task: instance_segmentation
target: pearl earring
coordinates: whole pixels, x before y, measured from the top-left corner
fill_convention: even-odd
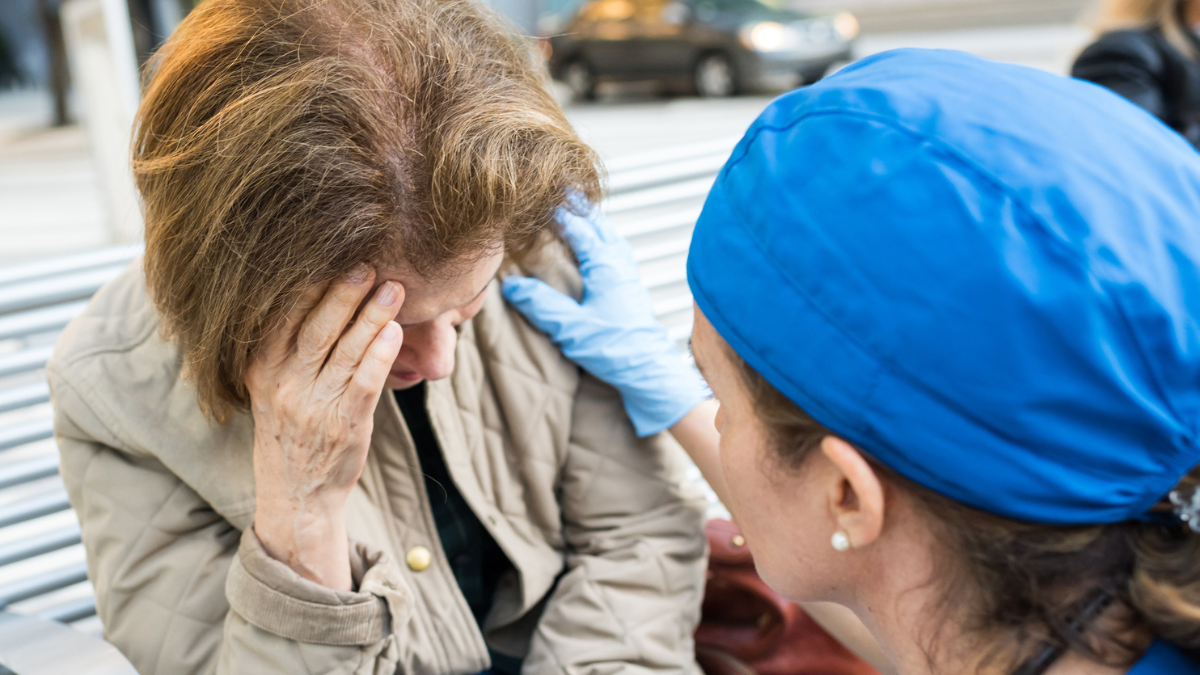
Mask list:
[[[831,541],[832,546],[836,551],[841,552],[848,551],[851,547],[850,541],[848,535],[844,532],[839,530],[833,534]]]

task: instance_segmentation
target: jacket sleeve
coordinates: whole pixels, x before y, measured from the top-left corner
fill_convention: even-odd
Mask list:
[[[392,675],[401,656],[390,626],[410,604],[396,566],[385,557],[354,546],[351,562],[358,591],[338,592],[307,581],[264,553],[252,527],[241,533],[155,458],[124,452],[83,432],[63,410],[78,407],[58,400],[71,394],[56,386],[56,434],[62,457],[62,475],[82,527],[88,566],[106,639],[119,648],[142,675],[331,673],[363,675]]]
[[[703,525],[706,500],[686,476],[687,460],[680,448],[665,434],[638,440],[614,390],[585,374],[575,399],[570,446],[561,473],[561,505],[567,550],[567,566],[538,625],[522,672],[529,674],[697,673],[692,636],[698,623],[707,554]]]
[[[1172,115],[1164,94],[1165,63],[1149,36],[1139,31],[1116,31],[1105,35],[1082,52],[1072,67],[1072,76],[1101,85],[1126,98],[1165,122]]]

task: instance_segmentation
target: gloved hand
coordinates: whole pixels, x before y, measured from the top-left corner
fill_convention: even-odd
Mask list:
[[[655,318],[650,295],[640,282],[629,242],[620,237],[597,208],[583,218],[563,208],[556,215],[579,263],[584,286],[582,303],[574,300],[539,280],[512,275],[504,280],[503,294],[533,325],[549,335],[565,355],[594,376],[618,389],[639,437],[651,436],[675,424],[710,394],[696,370],[681,357],[666,330]]]

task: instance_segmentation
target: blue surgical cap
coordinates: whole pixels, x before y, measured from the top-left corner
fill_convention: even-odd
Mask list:
[[[697,304],[721,336],[780,392],[821,423],[909,479],[962,503],[1009,518],[1051,524],[1096,524],[1142,518],[1200,459],[1200,157],[1187,142],[1145,112],[1095,85],[952,52],[903,49],[866,59],[811,87],[796,90],[774,101],[750,128],[718,176],[694,231],[687,274]]]

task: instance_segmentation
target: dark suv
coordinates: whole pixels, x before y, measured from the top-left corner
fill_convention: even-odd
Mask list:
[[[835,63],[848,61],[860,26],[852,14],[814,15],[774,7],[759,0],[588,0],[549,41],[551,73],[568,84],[577,98],[593,98],[598,80],[655,80],[688,83],[700,96],[726,96],[791,78],[791,84],[816,81]]]

